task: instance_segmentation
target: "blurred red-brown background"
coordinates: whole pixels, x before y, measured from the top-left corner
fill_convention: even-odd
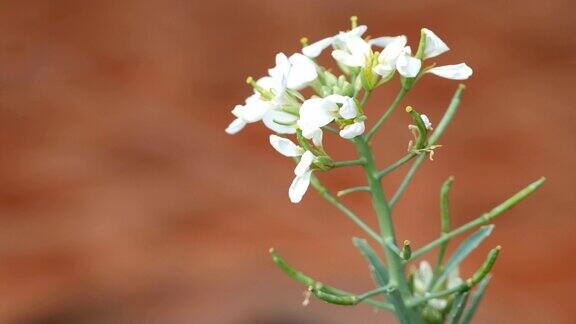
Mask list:
[[[460,224],[487,210],[542,174],[549,178],[543,189],[498,220],[495,233],[461,268],[465,275],[474,270],[490,247],[501,243],[504,251],[495,268],[493,281],[476,319],[478,323],[574,323],[573,294],[576,289],[574,167],[576,160],[575,102],[576,44],[575,1],[299,1],[1,1],[0,15],[0,323],[383,323],[392,319],[367,307],[341,308],[314,301],[306,309],[301,306],[302,288],[277,271],[266,252],[272,244],[298,267],[328,283],[360,293],[372,286],[365,264],[349,240],[363,233],[311,191],[296,207],[288,202],[287,191],[293,163],[275,153],[267,143],[268,130],[255,124],[232,138],[222,131],[231,120],[230,109],[251,92],[243,82],[248,75],[260,76],[272,65],[275,52],[297,52],[301,35],[314,40],[348,27],[348,16],[357,14],[373,36],[407,34],[415,47],[421,26],[432,28],[453,50],[435,60],[443,65],[465,61],[475,69],[454,123],[446,133],[434,162],[424,164],[394,214],[401,239],[411,239],[417,247],[438,235],[437,197],[440,184],[451,173],[457,177],[452,196],[454,223]],[[437,121],[458,83],[427,76],[405,100]],[[396,113],[374,143],[381,167],[402,155],[409,137],[406,114]],[[364,183],[358,170],[332,172],[321,177],[334,190]],[[374,119],[392,99],[398,85],[385,87],[374,96],[367,113]],[[343,200],[375,226],[366,195],[354,194]],[[353,158],[344,141],[328,140],[328,150],[339,159]],[[398,184],[405,169],[384,182],[388,193]]]

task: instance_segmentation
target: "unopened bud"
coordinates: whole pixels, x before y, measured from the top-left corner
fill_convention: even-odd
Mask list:
[[[411,251],[410,241],[408,240],[404,240],[403,244],[402,253],[402,258],[405,260],[409,260],[411,256],[412,250]]]

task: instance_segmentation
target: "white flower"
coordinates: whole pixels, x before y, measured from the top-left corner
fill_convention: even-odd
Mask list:
[[[312,58],[316,58],[321,54],[323,50],[332,45],[337,48],[343,45],[350,38],[358,38],[362,36],[367,29],[367,26],[361,25],[349,31],[343,32],[339,32],[337,35],[325,38],[321,40],[307,46],[302,49],[302,53],[306,56]]]
[[[424,59],[432,58],[441,54],[448,51],[449,47],[433,32],[427,28],[423,28],[422,31],[425,37]]]
[[[305,150],[291,141],[287,139],[274,135],[270,135],[270,144],[281,154],[288,157],[296,157],[300,156],[300,160],[294,170],[295,177],[289,188],[289,198],[292,203],[299,203],[309,186],[312,172],[311,167],[314,161],[315,157],[311,151]]]
[[[398,71],[402,76],[412,78],[418,75],[421,67],[422,62],[416,58],[411,56],[411,50],[410,46],[405,46],[397,59],[396,63],[396,67]]]
[[[473,74],[473,70],[469,66],[464,63],[442,66],[432,68],[426,71],[426,73],[431,73],[444,78],[455,80],[464,80],[469,78]],[[425,39],[425,43],[423,59],[435,57],[449,50],[449,48],[435,33],[428,29],[424,28],[422,30],[422,34]]]
[[[244,105],[236,105],[232,111],[232,114],[237,118],[224,130],[229,134],[234,134],[238,132],[244,128],[246,124],[256,122],[262,120],[267,113],[272,109],[272,105],[269,102],[263,101],[258,93],[256,93],[251,96],[247,98]]]
[[[411,56],[411,47],[406,46],[407,40],[406,36],[402,35],[386,40],[386,46],[378,57],[376,66],[373,67],[374,72],[385,78],[389,77],[396,69],[402,76],[409,77],[415,77],[418,73],[421,67],[421,61]]]
[[[420,71],[422,63],[420,59],[413,57],[409,46],[406,46],[407,40],[404,35],[395,37],[383,37],[372,40],[371,44],[385,46],[378,58],[377,65],[373,68],[374,72],[385,78],[389,77],[396,70],[404,77],[412,78],[417,76]],[[472,69],[464,63],[459,64],[443,66],[432,68],[424,72],[434,74],[441,77],[457,80],[462,80],[466,79],[472,75]],[[428,29],[422,28],[422,37],[425,37],[425,42],[423,55],[423,59],[435,57],[449,50],[448,46],[434,33]]]
[[[429,119],[425,114],[421,114],[420,116],[424,124],[426,129],[429,130],[433,130],[432,124]]]
[[[337,61],[347,66],[354,67],[360,67],[364,66],[367,60],[371,54],[371,47],[369,43],[364,40],[360,37],[349,37],[340,47],[332,52],[332,57]]]
[[[281,102],[283,99],[279,96],[276,101],[264,100],[258,92],[247,98],[244,105],[236,105],[231,113],[237,118],[224,130],[229,134],[235,134],[241,130],[249,123],[253,123],[262,120],[265,126],[277,133],[284,134],[293,134],[296,130],[296,122],[298,118],[294,115],[281,110],[276,102]],[[265,77],[255,82],[263,88],[269,86],[270,77]]]
[[[304,137],[308,138],[312,138],[317,132],[321,132],[321,128],[327,125],[337,118],[341,118],[349,120],[357,117],[356,105],[353,98],[340,95],[331,95],[324,98],[312,98],[305,101],[300,108],[300,118],[297,123],[301,130]],[[345,138],[351,138],[363,133],[365,125],[361,122],[346,126],[339,134]],[[342,105],[339,108],[338,104]]]
[[[276,82],[287,88],[295,90],[300,90],[318,77],[315,63],[307,57],[299,53],[295,53],[288,58],[285,54],[280,53],[276,55],[276,67],[269,69],[269,74],[274,80]]]
[[[286,134],[293,134],[296,130],[296,126],[297,116],[283,110],[282,106],[289,103],[287,96],[286,89],[300,90],[318,77],[315,64],[307,57],[299,53],[294,54],[288,58],[285,54],[280,53],[276,55],[276,66],[268,70],[269,75],[261,78],[256,82],[256,86],[269,92],[274,96],[271,98],[263,98],[261,93],[255,89],[254,94],[246,99],[245,105],[238,105],[232,110],[232,114],[237,118],[224,130],[229,134],[235,134],[244,128],[246,124],[256,122],[262,120],[265,126],[277,133]]]

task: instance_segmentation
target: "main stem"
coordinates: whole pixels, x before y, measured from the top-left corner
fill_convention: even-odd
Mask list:
[[[389,206],[382,189],[379,178],[378,171],[376,167],[373,154],[365,137],[359,136],[353,139],[359,156],[364,159],[365,162],[363,166],[367,179],[371,194],[373,207],[377,215],[382,238],[382,242],[390,238],[395,241],[395,234]],[[408,296],[409,292],[408,285],[404,273],[404,266],[396,254],[383,244],[383,247],[389,268],[390,284],[397,287],[403,296]]]

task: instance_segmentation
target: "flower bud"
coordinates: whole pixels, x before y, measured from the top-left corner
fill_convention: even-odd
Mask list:
[[[402,254],[402,259],[407,260],[409,260],[411,256],[412,251],[411,249],[410,242],[409,240],[406,240],[403,242],[403,246],[401,254]]]

